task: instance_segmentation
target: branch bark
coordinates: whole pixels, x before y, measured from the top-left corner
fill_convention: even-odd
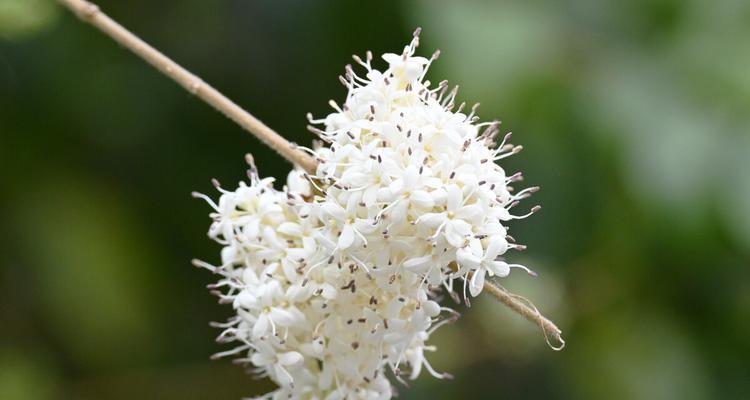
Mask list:
[[[102,12],[96,5],[84,0],[59,0],[60,3],[72,11],[82,20],[92,25],[140,57],[180,85],[192,94],[198,97],[255,136],[290,162],[301,167],[309,172],[314,172],[316,165],[315,159],[297,149],[296,145],[292,144],[258,119],[243,109],[210,85],[169,58],[133,34]]]
[[[139,38],[102,12],[99,7],[85,0],[57,0],[84,21],[92,25],[126,48],[133,52],[164,74],[179,84],[189,92],[198,97],[255,136],[290,162],[313,174],[318,164],[314,158],[299,150],[296,145],[290,142],[208,84]],[[515,312],[521,315],[541,328],[549,345],[556,350],[561,349],[564,345],[560,329],[553,323],[542,315],[533,305],[525,304],[520,296],[515,295],[488,281],[486,281],[483,289]],[[549,343],[550,336],[560,343],[557,347]]]
[[[542,331],[549,346],[554,350],[562,350],[566,343],[562,337],[562,331],[551,321],[545,317],[527,300],[510,292],[503,288],[488,281],[485,281],[484,290],[505,305],[531,322],[537,324]],[[550,341],[550,337],[558,343],[556,344]]]

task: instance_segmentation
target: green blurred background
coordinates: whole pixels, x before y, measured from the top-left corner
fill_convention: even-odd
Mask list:
[[[402,399],[736,399],[750,397],[750,37],[750,4],[747,0],[529,1],[478,2],[396,1],[100,1],[103,10],[296,142],[309,143],[305,114],[325,115],[328,99],[342,99],[345,93],[337,78],[352,53],[399,51],[417,26],[423,26],[422,54],[443,50],[430,75],[434,82],[446,78],[462,86],[461,100],[482,102],[481,117],[500,118],[526,150],[506,164],[509,171],[524,170],[528,184],[543,187],[536,197],[544,212],[512,226],[514,236],[530,247],[513,258],[540,272],[537,279],[516,273],[502,283],[529,298],[562,327],[569,344],[563,352],[549,351],[537,329],[489,298],[480,298],[458,323],[441,329],[433,341],[441,349],[430,357],[436,367],[457,376],[451,383],[424,376],[410,389],[400,388]],[[212,192],[210,177],[231,186],[244,177],[244,153],[254,152],[262,174],[283,177],[289,166],[245,132],[101,34],[47,0],[0,0],[0,399],[232,399],[265,393],[272,385],[249,377],[227,360],[209,362],[208,355],[221,350],[207,321],[227,318],[232,310],[217,305],[204,286],[215,278],[190,266],[191,257],[217,261],[219,247],[206,239],[209,207],[188,195],[193,190]]]

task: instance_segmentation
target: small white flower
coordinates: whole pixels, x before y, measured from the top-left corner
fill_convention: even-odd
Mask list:
[[[490,276],[506,277],[509,274],[510,268],[506,262],[496,259],[507,250],[507,243],[504,237],[496,235],[485,239],[488,244],[486,250],[482,248],[481,240],[477,239],[471,240],[468,246],[458,250],[456,254],[457,262],[463,269],[467,269],[473,271],[469,286],[470,292],[472,296],[478,295],[481,291],[484,285],[485,276],[488,272]]]
[[[472,226],[480,221],[483,211],[482,207],[478,203],[466,204],[470,197],[464,197],[461,189],[456,184],[450,184],[445,188],[446,196],[446,203],[443,211],[422,214],[420,221],[426,226],[437,229],[433,237],[435,237],[444,232],[446,240],[454,247],[460,247],[464,245],[466,237],[472,233]]]
[[[287,368],[300,364],[303,360],[303,356],[298,352],[293,351],[280,353],[277,352],[270,346],[266,344],[259,346],[257,351],[250,358],[251,362],[257,367],[266,368],[269,372],[281,386],[290,386],[293,382],[293,377],[290,373]]]

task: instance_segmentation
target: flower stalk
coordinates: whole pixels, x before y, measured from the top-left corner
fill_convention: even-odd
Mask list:
[[[555,324],[540,313],[537,308],[526,299],[510,292],[500,286],[490,282],[485,282],[484,286],[484,290],[512,310],[525,318],[529,321],[538,325],[542,331],[548,344],[553,350],[558,351],[563,349],[565,345],[565,341],[562,337],[562,332]],[[551,339],[556,341],[552,343]]]
[[[84,21],[92,25],[126,48],[140,57],[194,95],[204,101],[249,132],[278,153],[288,161],[312,174],[317,170],[317,160],[299,149],[296,144],[290,142],[207,83],[148,44],[102,12],[99,7],[85,0],[57,0]],[[561,331],[553,322],[546,318],[528,301],[489,281],[485,281],[483,286],[486,291],[509,308],[540,327],[551,347],[556,350],[562,349],[564,342],[561,336]],[[550,342],[550,337],[560,343],[557,347]]]
[[[296,150],[296,145],[290,142],[207,83],[166,56],[148,44],[102,12],[96,4],[83,0],[59,0],[60,3],[72,11],[83,21],[92,25],[126,48],[134,53],[180,85],[189,92],[204,101],[249,132],[290,162],[312,172],[315,168],[315,160],[307,154]]]

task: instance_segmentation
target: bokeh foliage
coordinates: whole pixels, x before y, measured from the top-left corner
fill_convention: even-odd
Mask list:
[[[425,377],[401,395],[405,398],[731,399],[750,394],[750,176],[750,3],[744,0],[528,1],[415,2],[273,1],[100,1],[104,10],[294,141],[308,144],[304,113],[325,114],[328,98],[341,99],[345,92],[336,79],[351,53],[399,51],[415,26],[423,26],[423,52],[443,51],[430,76],[461,84],[461,100],[482,102],[481,117],[502,119],[526,150],[508,163],[508,171],[524,170],[528,184],[544,188],[534,199],[543,205],[543,213],[513,226],[515,236],[530,247],[514,257],[540,272],[538,279],[515,274],[502,283],[529,298],[563,327],[569,346],[561,353],[550,352],[537,330],[490,299],[480,298],[458,323],[442,329],[433,340],[441,350],[432,356],[435,366],[457,376],[452,383]],[[247,134],[97,32],[46,0],[0,0],[0,246],[0,399],[175,399],[236,398],[268,391],[269,383],[251,379],[227,361],[208,362],[208,355],[221,349],[207,323],[230,315],[204,289],[214,277],[188,266],[192,256],[215,261],[219,249],[205,238],[208,208],[188,195],[192,190],[211,191],[210,177],[231,186],[244,176],[243,153],[253,152],[263,174],[283,177],[289,166]]]

